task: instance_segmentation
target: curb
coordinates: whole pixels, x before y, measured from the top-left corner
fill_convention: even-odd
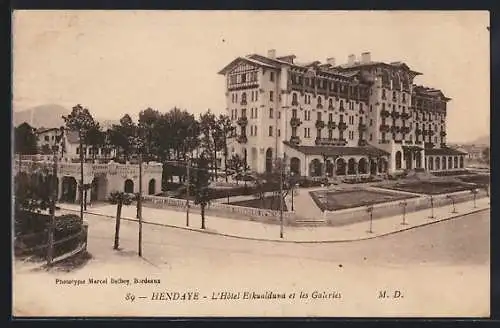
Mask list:
[[[199,228],[182,227],[163,223],[151,222],[143,220],[142,223],[152,225],[178,229],[195,232],[221,236],[236,239],[258,241],[283,243],[306,244],[325,244],[342,243],[369,240],[387,236],[406,231],[447,221],[468,215],[478,213],[483,211],[490,210],[490,206],[482,209],[477,209],[466,213],[462,213],[439,220],[435,220],[403,229],[372,236],[352,239],[326,240],[310,240],[300,241],[292,240],[270,239],[238,236],[212,231],[199,229]],[[115,216],[103,214],[94,213],[86,211],[88,212],[84,212],[93,215],[110,218],[115,218]],[[124,217],[122,219],[123,220],[134,222],[138,222],[138,220]],[[78,210],[64,209],[60,209],[73,212],[81,212]]]

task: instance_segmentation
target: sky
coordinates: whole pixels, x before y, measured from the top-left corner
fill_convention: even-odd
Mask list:
[[[69,108],[79,103],[90,109],[96,116],[108,119],[118,119],[127,112],[135,118],[139,111],[148,107],[166,111],[176,106],[197,114],[209,109],[217,113],[225,111],[224,78],[216,73],[234,59],[252,53],[267,54],[268,49],[275,49],[278,56],[295,54],[300,62],[319,60],[324,63],[328,57],[335,57],[337,64],[345,63],[349,54],[359,55],[369,50],[373,61],[402,61],[423,75],[416,78],[415,83],[441,89],[452,101],[448,104],[447,128],[449,141],[466,142],[490,133],[490,93],[489,12],[373,11],[331,12],[325,11],[78,11],[15,11],[13,18],[13,110],[17,111],[44,104],[59,104]]]

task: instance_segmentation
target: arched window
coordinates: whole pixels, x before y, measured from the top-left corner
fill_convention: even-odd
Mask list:
[[[434,158],[432,157],[428,157],[428,170],[434,170],[434,160],[433,162]]]
[[[402,155],[400,151],[398,151],[397,150],[395,159],[396,163],[396,169],[401,169],[402,161]]]
[[[124,192],[127,193],[134,193],[134,184],[132,180],[128,179],[127,179],[124,184]]]
[[[464,168],[464,156],[460,156],[460,168]]]

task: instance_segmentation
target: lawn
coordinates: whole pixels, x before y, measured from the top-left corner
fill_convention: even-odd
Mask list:
[[[387,202],[411,198],[416,197],[410,195],[391,192],[387,192],[375,190],[365,190],[362,189],[358,190],[332,191],[313,191],[309,193],[319,208],[324,211],[325,210],[332,211],[370,205]]]
[[[256,208],[271,210],[279,210],[280,208],[280,204],[279,197],[272,195],[274,196],[267,196],[262,199],[264,200],[258,199],[252,199],[243,201],[231,202],[228,204],[231,205]],[[284,199],[283,202],[283,211],[287,211],[287,209]]]
[[[391,185],[384,185],[379,187],[393,190],[409,192],[421,194],[434,195],[444,194],[456,192],[469,190],[475,186],[461,182],[453,181],[413,181],[411,182],[397,182]]]

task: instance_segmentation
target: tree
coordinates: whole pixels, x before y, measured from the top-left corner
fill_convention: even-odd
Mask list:
[[[208,190],[210,174],[209,171],[209,160],[204,152],[202,152],[199,157],[197,162],[195,188],[195,204],[199,204],[201,209],[201,217],[202,221],[201,225],[201,229],[205,229],[205,209],[208,204],[210,200]]]
[[[125,161],[129,160],[132,151],[130,143],[130,138],[134,136],[136,127],[132,119],[129,114],[125,114],[120,120],[120,125],[113,125],[109,132],[109,141],[119,152],[118,157],[122,157]]]
[[[218,135],[216,131],[216,117],[209,109],[208,111],[200,115],[199,125],[201,133],[201,145],[209,157],[208,159],[212,161],[212,165],[215,175],[215,179],[217,176],[217,145],[215,141]]]
[[[486,163],[489,165],[490,163],[490,149],[491,148],[487,147],[483,149],[482,154],[482,158],[485,162]]]
[[[139,126],[145,131],[144,138],[145,145],[147,149],[146,153],[148,157],[155,157],[155,160],[159,155],[159,148],[160,144],[159,139],[159,123],[161,115],[158,111],[151,108],[147,108],[139,113],[138,127]]]
[[[79,104],[72,108],[72,112],[67,116],[62,117],[68,130],[78,132],[79,141],[80,163],[80,186],[79,190],[80,202],[80,217],[83,222],[84,202],[84,192],[83,183],[84,179],[83,174],[83,165],[84,159],[83,144],[86,137],[87,133],[91,128],[95,126],[95,122],[91,114],[88,109],[83,107]]]
[[[228,143],[228,139],[232,137],[236,128],[232,124],[230,117],[226,115],[221,114],[217,120],[217,124],[218,128],[217,135],[218,141],[223,151],[224,161],[225,177],[227,183],[228,181]]]
[[[123,192],[115,191],[110,194],[108,201],[112,204],[116,204],[117,206],[116,217],[115,228],[114,245],[113,249],[118,250],[119,248],[119,236],[120,230],[121,214],[123,205],[130,205],[132,201],[131,196]]]
[[[37,153],[37,144],[36,137],[34,132],[34,128],[29,125],[29,124],[25,122],[16,127],[14,133],[14,139],[15,143],[14,148],[16,154],[28,155],[32,155]]]
[[[85,137],[85,144],[88,145],[92,146],[92,160],[95,161],[98,150],[105,144],[105,133],[102,131],[100,126],[98,122],[94,122],[96,123],[90,127]]]
[[[246,164],[245,160],[242,158],[237,154],[236,154],[232,156],[230,160],[228,160],[228,168],[234,172],[234,176],[237,183],[237,185],[242,176],[242,173],[248,170],[248,166]]]

